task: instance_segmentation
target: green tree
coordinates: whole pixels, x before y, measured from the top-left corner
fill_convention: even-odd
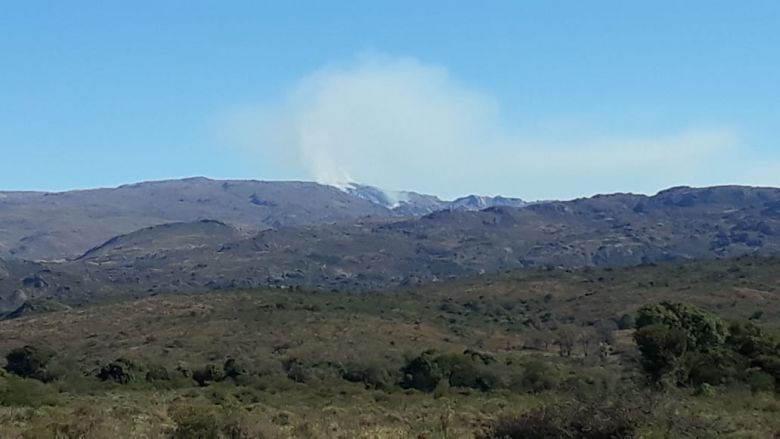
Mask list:
[[[663,376],[671,374],[676,371],[680,359],[687,349],[688,338],[682,330],[658,324],[643,327],[636,331],[634,337],[642,356],[642,364],[645,370],[656,380],[660,380]]]
[[[721,319],[695,306],[676,302],[665,301],[657,304],[645,306],[639,309],[635,327],[639,329],[653,325],[663,325],[669,328],[680,330],[687,339],[687,346],[689,350],[706,351],[720,348],[727,339],[729,332],[726,323]]]

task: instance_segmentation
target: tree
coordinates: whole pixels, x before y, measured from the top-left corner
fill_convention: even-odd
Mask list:
[[[50,361],[53,357],[54,353],[48,350],[27,345],[23,347],[14,349],[7,354],[5,370],[20,377],[34,379],[44,382],[52,381],[55,377],[50,373],[46,369]]]
[[[639,311],[636,323],[638,328],[634,336],[642,356],[643,367],[653,380],[678,385],[720,384],[740,373],[742,368],[740,356],[725,345],[730,333],[725,322],[716,316],[694,306],[680,303],[666,301],[660,303],[643,307]]]
[[[685,333],[679,329],[660,324],[656,324],[642,327],[635,333],[634,337],[642,356],[642,364],[644,368],[651,376],[656,381],[674,373],[677,369],[679,360],[686,351],[688,346],[688,339]]]
[[[666,301],[640,308],[636,322],[636,327],[640,329],[647,326],[656,325],[662,325],[682,331],[687,339],[687,346],[689,350],[706,351],[713,349],[717,349],[722,346],[729,334],[728,328],[725,322],[716,316],[694,306],[676,302]]]
[[[579,335],[577,329],[570,325],[566,325],[559,328],[556,332],[556,342],[559,347],[559,354],[563,357],[571,357],[573,349],[579,338]]]

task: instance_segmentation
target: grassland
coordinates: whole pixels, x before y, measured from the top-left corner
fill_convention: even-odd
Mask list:
[[[44,384],[7,375],[0,378],[0,434],[1,438],[226,437],[399,437],[449,438],[476,437],[500,419],[538,409],[597,405],[630,409],[641,437],[770,437],[780,431],[780,402],[773,392],[754,392],[747,386],[729,385],[703,392],[697,388],[652,389],[643,382],[630,329],[620,322],[642,305],[670,299],[692,303],[728,319],[749,319],[772,331],[780,325],[780,259],[744,258],[738,260],[663,264],[622,269],[552,270],[513,272],[371,294],[278,289],[143,297],[119,296],[97,303],[0,322],[0,355],[25,344],[49,349],[55,353],[50,368],[60,379]],[[440,384],[428,392],[398,386],[399,372],[414,357],[427,350],[457,355],[473,351],[492,358],[491,375],[497,384],[480,389]],[[136,379],[124,384],[96,378],[101,368],[121,357],[147,368],[158,366],[185,374],[161,381]],[[232,379],[215,379],[200,387],[192,380],[191,373],[211,364],[220,367],[231,357],[243,366],[242,376]],[[360,379],[346,378],[367,370],[379,375]],[[571,343],[572,354],[561,356],[565,343]]]

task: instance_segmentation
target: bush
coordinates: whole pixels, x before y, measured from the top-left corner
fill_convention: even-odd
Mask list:
[[[527,439],[570,438],[593,439],[626,438],[635,437],[639,422],[631,411],[612,406],[585,405],[578,403],[574,404],[547,406],[519,416],[505,417],[487,427],[479,438],[486,439]]]
[[[617,325],[619,330],[633,329],[636,324],[634,317],[630,314],[624,314],[616,320]]]
[[[436,358],[436,363],[447,379],[449,385],[453,387],[461,387],[477,389],[483,391],[487,391],[499,388],[505,386],[497,370],[498,366],[495,360],[491,357],[471,351],[466,351],[463,355],[452,354],[442,355]]]
[[[718,385],[737,380],[747,381],[754,388],[753,379],[760,379],[759,387],[765,387],[769,381],[763,374],[756,378],[751,375],[753,371],[760,371],[772,377],[776,384],[780,378],[780,356],[776,355],[780,348],[780,342],[751,322],[736,322],[727,326],[718,318],[692,306],[667,302],[661,304],[643,307],[637,320],[638,329],[634,336],[642,356],[642,363],[645,370],[653,380],[679,385]]]
[[[409,389],[410,388],[430,392],[436,389],[440,382],[444,382],[449,386],[471,388],[483,391],[506,387],[507,383],[501,378],[502,367],[492,356],[473,351],[467,350],[460,354],[444,354],[435,356],[433,351],[427,351],[409,361],[401,370],[401,387]]]
[[[435,390],[440,381],[445,377],[445,373],[441,369],[435,360],[432,351],[427,351],[412,359],[401,369],[402,379],[400,385],[406,389],[415,389],[427,392],[431,392]]]
[[[139,381],[141,377],[145,378],[143,366],[124,358],[121,358],[101,367],[96,376],[99,379],[103,381],[111,381],[120,384],[128,384]]]
[[[223,372],[225,378],[229,378],[234,380],[241,376],[245,375],[247,373],[246,369],[233,358],[229,358],[223,365]]]
[[[351,382],[360,383],[364,384],[367,389],[384,389],[394,384],[394,378],[388,369],[376,364],[363,364],[354,362],[346,364],[343,368],[341,375],[344,380]]]
[[[44,382],[54,381],[55,377],[47,369],[48,364],[55,354],[48,350],[27,345],[23,347],[14,349],[6,355],[6,363],[5,370],[20,377],[34,379]]]
[[[706,351],[720,347],[726,340],[729,333],[726,323],[721,319],[694,306],[675,302],[665,301],[654,305],[650,305],[640,308],[636,322],[638,330],[649,326],[661,325],[681,332],[686,338],[687,348],[691,350]]]
[[[536,393],[555,389],[561,383],[561,374],[555,365],[541,361],[531,361],[525,365],[523,372],[518,376],[514,377],[512,384],[512,390],[518,391]]]
[[[773,392],[776,388],[776,382],[775,378],[771,375],[765,372],[761,371],[755,371],[749,374],[748,381],[752,392],[756,393],[761,392]]]
[[[308,373],[302,362],[298,359],[294,358],[289,358],[282,361],[282,365],[283,369],[286,373],[288,379],[299,383],[303,383],[308,382],[310,378]]]
[[[210,364],[201,369],[195,370],[192,375],[192,378],[197,382],[199,386],[203,387],[208,385],[212,383],[222,381],[224,378],[224,370],[216,365]]]
[[[172,435],[172,439],[220,439],[224,438],[235,439],[263,439],[268,435],[257,425],[252,425],[244,416],[228,410],[207,406],[180,406],[169,409],[175,424],[175,428]]]
[[[147,371],[145,375],[145,380],[150,383],[171,381],[173,377],[169,370],[163,366],[149,366]]]

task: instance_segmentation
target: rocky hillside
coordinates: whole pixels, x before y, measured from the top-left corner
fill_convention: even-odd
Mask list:
[[[366,216],[386,217],[395,215],[389,209],[332,187],[302,182],[219,181],[202,178],[142,183],[115,188],[55,193],[20,192],[0,192],[0,256],[37,260],[75,257],[113,237],[151,226],[174,222],[189,222],[204,219],[221,221],[249,231],[256,231],[274,227],[347,221]]]
[[[97,283],[140,292],[240,288],[268,285],[303,286],[342,290],[367,290],[531,267],[627,266],[659,261],[724,258],[747,254],[780,254],[780,190],[740,187],[719,187],[702,189],[676,188],[651,196],[617,194],[570,201],[530,205],[522,208],[495,207],[480,211],[439,211],[417,219],[371,220],[326,225],[289,227],[263,231],[252,237],[242,237],[229,225],[214,223],[151,228],[116,239],[72,262],[60,265],[56,268]]]
[[[212,180],[204,178],[140,183],[113,188],[53,193],[27,192],[0,192],[0,257],[12,257],[31,260],[55,260],[75,257],[115,236],[166,223],[214,220],[225,223],[245,232],[252,233],[272,228],[349,222],[362,218],[389,218],[419,216],[443,209],[475,210],[501,204],[517,205],[523,202],[515,199],[470,196],[451,202],[441,200],[434,196],[408,192],[388,192],[371,186],[355,185],[343,189],[307,182],[273,182],[234,180]]]

